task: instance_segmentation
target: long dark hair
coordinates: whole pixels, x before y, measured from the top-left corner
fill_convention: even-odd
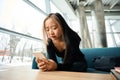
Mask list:
[[[62,16],[61,14],[58,13],[50,13],[47,18],[44,20],[44,25],[43,25],[43,28],[45,28],[45,22],[47,19],[51,18],[51,17],[58,21],[57,21],[60,24],[61,27],[63,32],[63,36],[66,44],[66,50],[65,50],[64,61],[68,60],[66,58],[68,58],[71,54],[67,54],[69,50],[72,50],[73,49],[71,44],[71,39],[72,37],[71,37],[73,35],[73,36],[75,35],[76,36],[77,33],[71,29],[65,20]],[[46,34],[45,29],[43,29],[43,34]],[[44,39],[46,36],[44,35]],[[47,40],[48,41],[48,40]],[[48,43],[49,43],[49,42]]]

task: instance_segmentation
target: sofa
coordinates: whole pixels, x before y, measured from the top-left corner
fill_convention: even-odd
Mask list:
[[[108,48],[87,48],[81,49],[82,52],[85,56],[88,66],[87,72],[94,73],[108,73],[110,72],[98,70],[94,68],[94,66],[93,59],[98,56],[120,56],[120,47],[110,47]],[[35,63],[35,58],[33,58],[32,67],[32,69],[38,69],[36,62]]]
[[[85,56],[85,57],[87,61],[88,67],[87,71],[89,72],[96,73],[110,73],[106,71],[104,71],[98,70],[94,68],[94,64],[93,60],[94,58],[100,56],[98,57],[103,56],[107,56],[105,57],[110,56],[120,56],[120,47],[110,47],[108,48],[91,48],[81,49],[81,50]]]

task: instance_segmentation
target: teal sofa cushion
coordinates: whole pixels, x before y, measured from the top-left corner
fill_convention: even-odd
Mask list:
[[[86,59],[88,64],[88,68],[94,68],[93,59],[98,56],[120,56],[120,47],[111,47],[109,48],[89,48],[81,49],[81,50],[85,56]]]
[[[37,58],[33,57],[32,65],[32,69],[39,69],[37,66],[37,64],[35,60]]]

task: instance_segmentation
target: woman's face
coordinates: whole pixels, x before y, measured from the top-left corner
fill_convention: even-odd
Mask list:
[[[50,38],[52,40],[61,40],[62,39],[62,35],[63,33],[60,25],[54,18],[50,18],[46,20],[45,23],[45,28],[48,38]]]

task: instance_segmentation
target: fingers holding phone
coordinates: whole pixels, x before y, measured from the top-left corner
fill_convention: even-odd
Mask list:
[[[40,70],[41,69],[43,71],[47,71],[48,70],[47,66],[48,66],[46,62],[47,61],[41,60],[38,62],[37,63],[37,64]]]
[[[36,58],[37,66],[43,71],[47,71],[48,70],[47,67],[48,61],[44,54],[41,52],[35,52],[37,53],[32,53],[34,54]]]
[[[50,59],[47,59],[44,54],[39,52],[40,53],[34,53],[34,54],[36,58],[37,65],[39,68],[40,69],[43,71],[51,71],[56,70],[57,66],[57,63],[54,61]]]

